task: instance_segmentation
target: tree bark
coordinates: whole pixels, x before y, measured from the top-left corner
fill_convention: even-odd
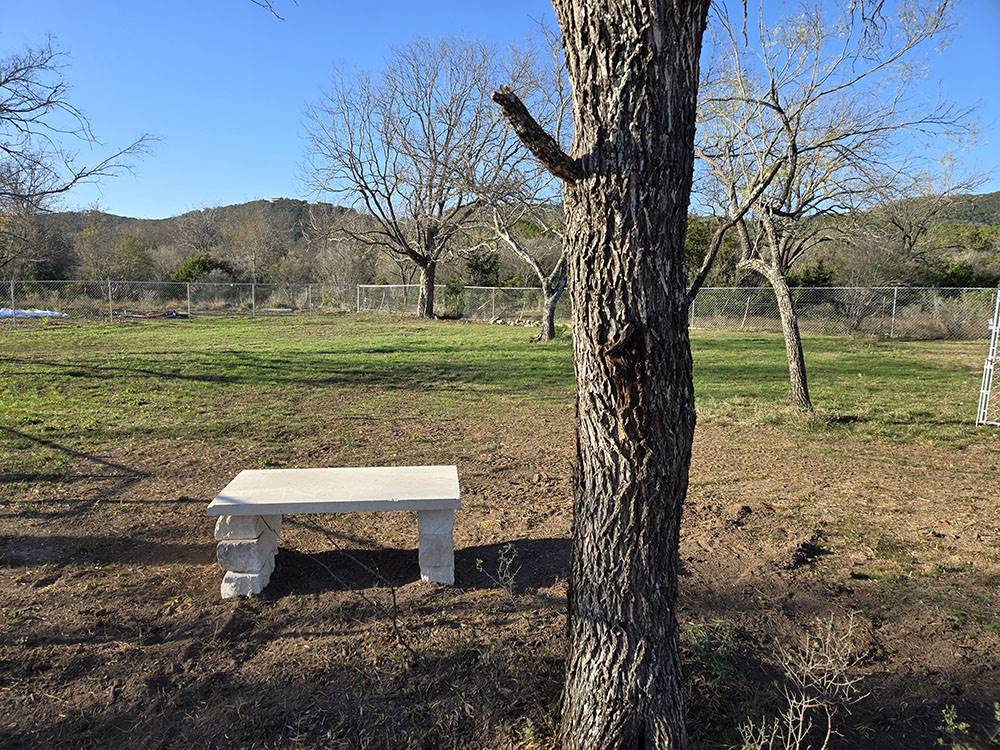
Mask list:
[[[801,411],[812,411],[813,409],[808,389],[807,377],[801,336],[790,290],[783,276],[777,271],[767,277],[776,298],[784,339],[789,372],[790,396],[793,405]]]
[[[542,286],[543,302],[541,326],[538,338],[539,341],[553,340],[555,336],[555,323],[556,307],[568,283],[565,254],[560,260],[549,276],[540,278]]]
[[[686,748],[685,709],[676,617],[679,530],[688,477],[695,420],[684,267],[684,234],[691,187],[698,63],[709,0],[553,0],[564,36],[568,69],[574,92],[575,141],[573,155],[580,177],[566,180],[564,198],[577,386],[577,458],[574,481],[574,523],[568,609],[569,654],[562,703],[561,743],[567,749]]]
[[[422,318],[434,318],[434,304],[436,261],[427,261],[426,264],[420,266],[420,288],[417,308],[418,316]]]
[[[771,286],[775,296],[784,339],[789,374],[790,398],[794,406],[804,412],[814,411],[810,398],[801,336],[790,289],[782,272],[759,260],[741,263],[740,265],[761,274]]]
[[[546,289],[543,289],[543,303],[541,325],[538,337],[538,341],[546,341],[555,339],[555,313],[558,302],[561,296],[562,290],[555,291]]]

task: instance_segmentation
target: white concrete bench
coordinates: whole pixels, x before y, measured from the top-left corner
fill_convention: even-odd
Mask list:
[[[419,551],[418,555],[421,578],[425,581],[450,585],[454,583],[454,558],[453,537],[454,511],[461,507],[456,466],[392,467],[244,470],[208,505],[208,515],[219,517],[215,528],[218,564],[226,571],[221,586],[222,598],[260,593],[268,583],[273,569],[282,516],[295,513],[328,513],[414,511],[418,514]]]

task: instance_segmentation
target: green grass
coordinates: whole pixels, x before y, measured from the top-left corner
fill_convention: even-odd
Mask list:
[[[865,436],[881,440],[909,442],[913,441],[965,445],[983,438],[985,431],[973,429],[985,342],[885,342],[829,336],[806,337],[804,344],[811,394],[817,412],[805,421],[787,404],[787,370],[782,337],[772,334],[694,333],[692,342],[699,412],[702,419],[768,422],[790,428]]]
[[[531,342],[533,331],[521,328],[342,315],[319,318],[203,319],[132,324],[24,327],[0,331],[0,470],[14,481],[45,478],[73,458],[65,449],[93,452],[109,447],[180,439],[225,445],[248,441],[262,442],[261,463],[278,462],[288,437],[309,432],[334,419],[457,419],[514,413],[526,419],[571,419],[574,387],[571,345],[567,338],[545,344]],[[816,414],[805,419],[787,405],[787,383],[782,340],[778,335],[696,332],[692,335],[699,423],[771,424],[787,430],[888,441],[917,441],[961,447],[979,441],[996,441],[998,432],[972,428],[984,344],[974,343],[881,343],[837,337],[809,337],[805,345]],[[347,430],[338,439],[351,443]]]

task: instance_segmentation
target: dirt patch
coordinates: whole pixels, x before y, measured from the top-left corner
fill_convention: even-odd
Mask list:
[[[478,443],[459,463],[464,505],[456,526],[456,587],[432,587],[418,582],[415,519],[406,514],[287,518],[273,582],[260,600],[221,602],[207,502],[228,477],[259,460],[253,450],[168,439],[76,458],[61,477],[0,483],[0,745],[11,747],[545,747],[554,737],[561,680],[571,505],[572,430],[568,413],[540,426],[502,415],[442,421],[430,430],[422,419],[352,423],[353,448],[332,439],[337,430],[294,441],[281,461],[288,466],[388,462],[407,454],[414,462],[441,460],[441,448],[475,432]],[[773,711],[774,641],[795,639],[813,619],[854,612],[862,626],[866,699],[842,723],[839,747],[910,748],[932,745],[944,705],[954,704],[966,720],[986,726],[1000,692],[1000,617],[998,611],[1000,520],[994,497],[998,457],[984,453],[828,440],[761,428],[724,428],[699,426],[682,542],[682,619],[690,642],[693,624],[707,624],[688,648],[692,731],[702,747],[726,747],[740,718]],[[512,595],[491,581],[502,547],[513,543],[519,568]]]

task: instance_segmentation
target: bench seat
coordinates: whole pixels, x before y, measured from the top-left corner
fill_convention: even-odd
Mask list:
[[[221,590],[223,598],[260,593],[270,579],[282,515],[297,514],[410,511],[418,514],[419,560],[422,580],[451,585],[454,581],[453,526],[455,510],[461,508],[457,466],[404,466],[253,470],[244,470],[224,488],[207,507],[209,516],[218,517],[215,535],[218,542],[218,562],[226,571]]]

